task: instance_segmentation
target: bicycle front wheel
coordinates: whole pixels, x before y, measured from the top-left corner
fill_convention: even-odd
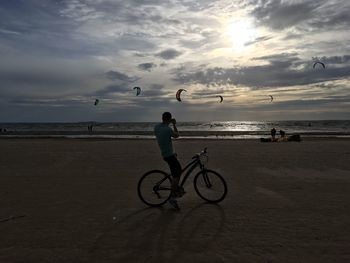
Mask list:
[[[204,169],[197,173],[194,179],[194,186],[195,190],[200,197],[204,200],[211,203],[217,203],[222,201],[226,197],[227,191],[227,187],[226,183],[224,179],[220,174],[216,172],[211,170]]]
[[[153,170],[144,174],[139,180],[137,189],[139,197],[141,201],[150,206],[160,206],[164,204],[170,198],[171,190],[171,179],[170,175],[163,171],[157,170]]]

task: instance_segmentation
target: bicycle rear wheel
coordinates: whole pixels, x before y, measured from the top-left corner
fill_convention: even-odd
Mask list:
[[[171,189],[171,179],[170,175],[163,171],[159,170],[153,170],[144,174],[140,179],[138,183],[137,189],[139,197],[141,201],[150,206],[160,206],[167,202],[170,197]]]
[[[204,169],[196,174],[194,181],[194,186],[195,190],[200,197],[204,200],[211,203],[217,203],[222,201],[226,197],[227,191],[227,186],[225,181],[223,177],[218,173],[212,170]]]

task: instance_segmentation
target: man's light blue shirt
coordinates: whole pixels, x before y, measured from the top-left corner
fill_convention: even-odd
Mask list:
[[[158,123],[154,128],[154,132],[163,157],[164,158],[171,156],[175,154],[173,148],[172,144],[172,140],[171,138],[174,134],[173,130],[166,124],[162,123]]]

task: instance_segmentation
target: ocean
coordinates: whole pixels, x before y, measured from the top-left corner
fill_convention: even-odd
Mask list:
[[[304,137],[346,137],[350,138],[350,120],[313,120],[307,121],[224,121],[202,122],[178,122],[177,126],[182,138],[199,138],[214,139],[218,138],[225,139],[254,139],[270,136],[270,131],[274,126],[279,136],[279,130],[285,131],[287,135],[298,134]],[[0,123],[0,137],[6,138],[11,137],[54,137],[77,138],[154,138],[153,133],[153,128],[156,122],[76,122],[74,123]],[[88,130],[88,125],[93,125],[92,132]]]

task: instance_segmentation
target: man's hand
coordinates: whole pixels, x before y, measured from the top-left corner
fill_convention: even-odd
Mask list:
[[[170,122],[174,125],[173,126],[174,131],[172,137],[177,138],[179,137],[179,133],[176,126],[176,120],[174,117],[173,120],[172,118]]]

